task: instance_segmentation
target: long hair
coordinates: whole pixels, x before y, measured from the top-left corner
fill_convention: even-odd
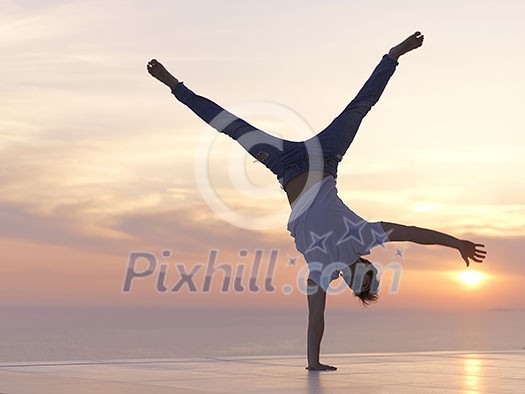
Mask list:
[[[369,278],[370,285],[369,290],[358,293],[354,291],[354,295],[359,299],[363,307],[366,307],[372,304],[377,302],[379,298],[379,282],[377,278],[377,271],[371,262],[361,257],[360,257],[358,262],[369,265],[371,267],[366,272],[365,277]]]

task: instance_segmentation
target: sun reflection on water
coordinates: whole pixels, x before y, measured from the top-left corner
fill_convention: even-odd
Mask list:
[[[477,358],[472,354],[469,358],[465,359],[463,363],[463,382],[464,390],[480,392],[481,388],[482,360]]]

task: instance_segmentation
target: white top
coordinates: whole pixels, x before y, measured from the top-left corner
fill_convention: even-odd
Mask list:
[[[319,181],[304,193],[293,205],[288,225],[288,229],[294,239],[298,251],[302,253],[310,269],[309,278],[326,291],[329,286],[330,282],[338,278],[341,268],[355,263],[359,257],[370,253],[370,249],[388,241],[388,236],[379,222],[368,222],[349,209],[338,196],[334,176],[328,176]]]

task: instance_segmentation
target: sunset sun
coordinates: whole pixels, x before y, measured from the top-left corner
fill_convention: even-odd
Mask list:
[[[457,274],[457,278],[463,283],[469,286],[473,287],[477,286],[483,281],[485,277],[481,272],[475,271],[464,271]]]

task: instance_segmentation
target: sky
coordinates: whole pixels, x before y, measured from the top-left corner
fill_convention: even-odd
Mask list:
[[[0,1],[0,47],[4,55],[0,68],[0,241],[1,258],[0,306],[198,306],[273,308],[305,308],[305,296],[296,289],[296,277],[305,266],[286,227],[290,208],[273,175],[247,157],[236,143],[210,129],[146,72],[146,61],[156,57],[192,90],[211,98],[263,130],[296,141],[324,129],[357,92],[384,52],[418,29],[426,35],[423,47],[403,57],[383,96],[364,121],[338,172],[339,196],[356,212],[368,220],[383,220],[430,228],[485,244],[489,254],[484,264],[470,267],[484,276],[477,285],[467,285],[456,276],[466,269],[456,250],[399,243],[373,252],[371,259],[382,264],[397,263],[403,272],[397,293],[389,292],[387,282],[377,308],[506,309],[524,308],[525,204],[525,121],[522,117],[525,57],[522,1],[378,1],[374,2],[322,1],[109,1]],[[194,266],[205,263],[215,249],[218,263],[245,265],[244,284],[258,249],[262,251],[261,272],[268,267],[271,250],[277,250],[273,292],[220,292],[221,273],[212,281],[212,292],[203,293],[203,271],[194,276],[199,291],[157,292],[161,264],[165,264],[165,287],[172,288]],[[146,252],[157,261],[151,276],[136,279],[129,294],[122,291],[132,253]],[[349,291],[328,297],[331,308],[359,308]],[[148,262],[142,258],[134,269],[144,273]],[[292,284],[293,291],[286,295],[282,287]]]

